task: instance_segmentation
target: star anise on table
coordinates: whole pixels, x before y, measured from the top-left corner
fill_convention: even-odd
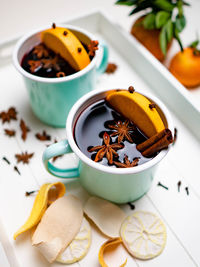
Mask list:
[[[31,73],[35,73],[38,69],[40,67],[42,67],[42,63],[41,60],[28,60],[28,65],[29,63]]]
[[[15,130],[4,129],[5,135],[9,136],[10,137],[11,137],[15,136],[16,132]]]
[[[25,152],[23,152],[20,154],[16,154],[15,156],[17,160],[17,163],[22,162],[24,164],[28,164],[31,157],[32,158],[34,154],[35,153],[32,153],[28,154],[26,150]]]
[[[92,152],[96,151],[97,153],[94,160],[96,162],[100,161],[105,155],[107,159],[109,163],[109,164],[113,164],[113,156],[114,156],[118,157],[118,153],[115,151],[124,147],[124,145],[118,143],[114,143],[110,144],[111,139],[107,132],[105,132],[103,136],[103,145],[95,146],[89,149],[89,150],[87,151]]]
[[[59,58],[58,57],[58,56],[53,57],[55,58],[41,59],[41,60],[44,69],[53,68],[54,70],[59,72],[61,69],[58,63]]]
[[[17,112],[15,108],[13,107],[11,107],[7,110],[9,111],[2,111],[0,114],[0,118],[2,119],[2,123],[9,122],[10,122],[11,119],[16,120],[17,120]]]
[[[89,54],[88,52],[89,56],[95,56],[95,51],[99,49],[98,48],[99,42],[96,40],[91,40],[90,44],[88,46]]]
[[[47,134],[45,130],[41,133],[43,134],[37,133],[35,134],[36,138],[41,141],[50,141],[51,140],[51,136]]]
[[[128,168],[137,166],[139,161],[139,157],[135,158],[134,158],[132,162],[130,162],[127,155],[125,155],[124,159],[124,163],[120,162],[114,161],[114,163],[117,167],[124,168]]]
[[[27,137],[27,133],[31,131],[30,130],[25,123],[23,119],[21,119],[20,122],[20,128],[22,133],[21,134],[21,138],[25,141]]]
[[[34,53],[37,57],[39,59],[43,57],[47,57],[49,56],[49,52],[48,51],[45,47],[44,45],[40,44],[36,46],[35,47],[33,51],[33,55]]]
[[[120,143],[125,139],[126,139],[131,143],[133,143],[132,137],[131,137],[130,133],[135,130],[135,126],[131,125],[129,121],[127,120],[123,122],[119,120],[114,125],[110,124],[109,123],[108,128],[116,130],[116,131],[111,134],[110,137],[119,135],[118,136],[118,143]]]

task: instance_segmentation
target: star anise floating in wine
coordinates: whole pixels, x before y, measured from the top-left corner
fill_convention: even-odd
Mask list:
[[[43,134],[37,133],[35,134],[36,138],[41,141],[50,141],[51,140],[51,136],[47,134],[45,130],[41,133]]]
[[[88,52],[89,56],[95,56],[95,51],[99,49],[98,48],[99,42],[96,40],[91,40],[90,44],[88,46],[89,54]]]
[[[131,125],[131,123],[127,120],[123,122],[121,121],[116,122],[114,125],[109,123],[108,128],[115,130],[110,136],[113,137],[118,135],[118,143],[120,143],[126,139],[131,143],[133,143],[133,140],[131,136],[131,131],[132,133],[135,129],[135,126]]]
[[[48,51],[43,44],[40,44],[36,46],[35,47],[33,51],[33,55],[34,53],[37,57],[39,59],[43,57],[47,57],[49,56],[49,52]]]
[[[17,120],[17,112],[15,108],[13,107],[11,107],[7,110],[9,111],[4,111],[0,112],[0,117],[1,119],[3,124],[6,122],[10,122],[10,120]]]
[[[46,69],[53,68],[54,70],[59,72],[61,69],[59,63],[58,65],[58,61],[59,59],[57,55],[55,57],[46,59],[41,59],[42,65],[43,63],[43,68]]]
[[[30,154],[25,151],[25,152],[20,153],[22,154],[16,154],[15,156],[17,160],[17,163],[22,162],[24,164],[28,164],[30,159],[33,157],[34,153],[30,153]]]
[[[128,168],[137,166],[139,161],[139,157],[136,158],[135,157],[131,163],[130,160],[129,160],[127,155],[125,155],[124,159],[124,163],[120,162],[114,161],[114,163],[117,167],[124,168]]]
[[[42,68],[42,64],[41,60],[29,60],[28,63],[29,64],[31,73],[35,73],[41,66]]]
[[[89,149],[88,151],[91,152],[97,152],[96,156],[95,157],[94,161],[97,162],[103,159],[103,158],[105,155],[107,159],[109,164],[113,164],[113,156],[116,157],[118,157],[118,153],[115,151],[121,149],[125,146],[123,144],[115,143],[110,144],[111,140],[111,139],[107,132],[105,132],[103,136],[103,145],[95,146]]]

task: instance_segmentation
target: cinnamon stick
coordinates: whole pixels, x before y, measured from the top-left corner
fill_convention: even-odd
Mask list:
[[[141,152],[144,157],[150,157],[154,155],[157,152],[163,149],[168,147],[169,144],[173,142],[173,139],[171,131],[168,129],[164,129],[164,130],[156,134],[148,139],[144,142],[140,144],[138,144],[136,148]]]

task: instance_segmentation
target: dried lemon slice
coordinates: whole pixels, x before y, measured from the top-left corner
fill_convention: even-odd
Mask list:
[[[127,217],[122,224],[120,232],[123,242],[128,251],[135,257],[141,259],[150,259],[155,257],[159,255],[163,250],[165,246],[166,242],[166,230],[165,226],[161,220],[154,214],[150,212],[138,211]]]
[[[91,244],[91,229],[90,225],[86,219],[84,217],[83,219],[79,233],[76,236],[66,249],[60,254],[56,260],[58,262],[66,264],[70,264],[78,261],[82,259],[87,253]]]

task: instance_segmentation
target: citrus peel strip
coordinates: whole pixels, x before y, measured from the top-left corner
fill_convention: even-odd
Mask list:
[[[121,238],[119,237],[115,238],[110,239],[103,244],[100,248],[98,256],[99,262],[101,266],[102,267],[108,267],[108,266],[105,262],[104,258],[104,254],[106,250],[109,246],[110,249],[110,247],[118,245],[123,244],[123,242]],[[124,267],[126,265],[127,261],[127,258],[124,263],[121,265],[120,266],[120,267]]]
[[[122,224],[120,232],[121,237],[124,245],[131,255],[139,259],[147,260],[155,257],[159,255],[163,250],[166,244],[166,229],[164,223],[154,214],[150,212],[138,211],[131,215],[126,218]]]
[[[22,225],[16,233],[15,231],[14,238],[15,240],[21,234],[27,231],[38,224],[42,217],[48,205],[52,203],[55,199],[62,197],[65,193],[66,189],[64,184],[60,182],[55,182],[57,183],[47,183],[42,185],[35,199],[31,212],[29,217],[23,226]],[[51,192],[52,188],[54,192],[52,194]]]

